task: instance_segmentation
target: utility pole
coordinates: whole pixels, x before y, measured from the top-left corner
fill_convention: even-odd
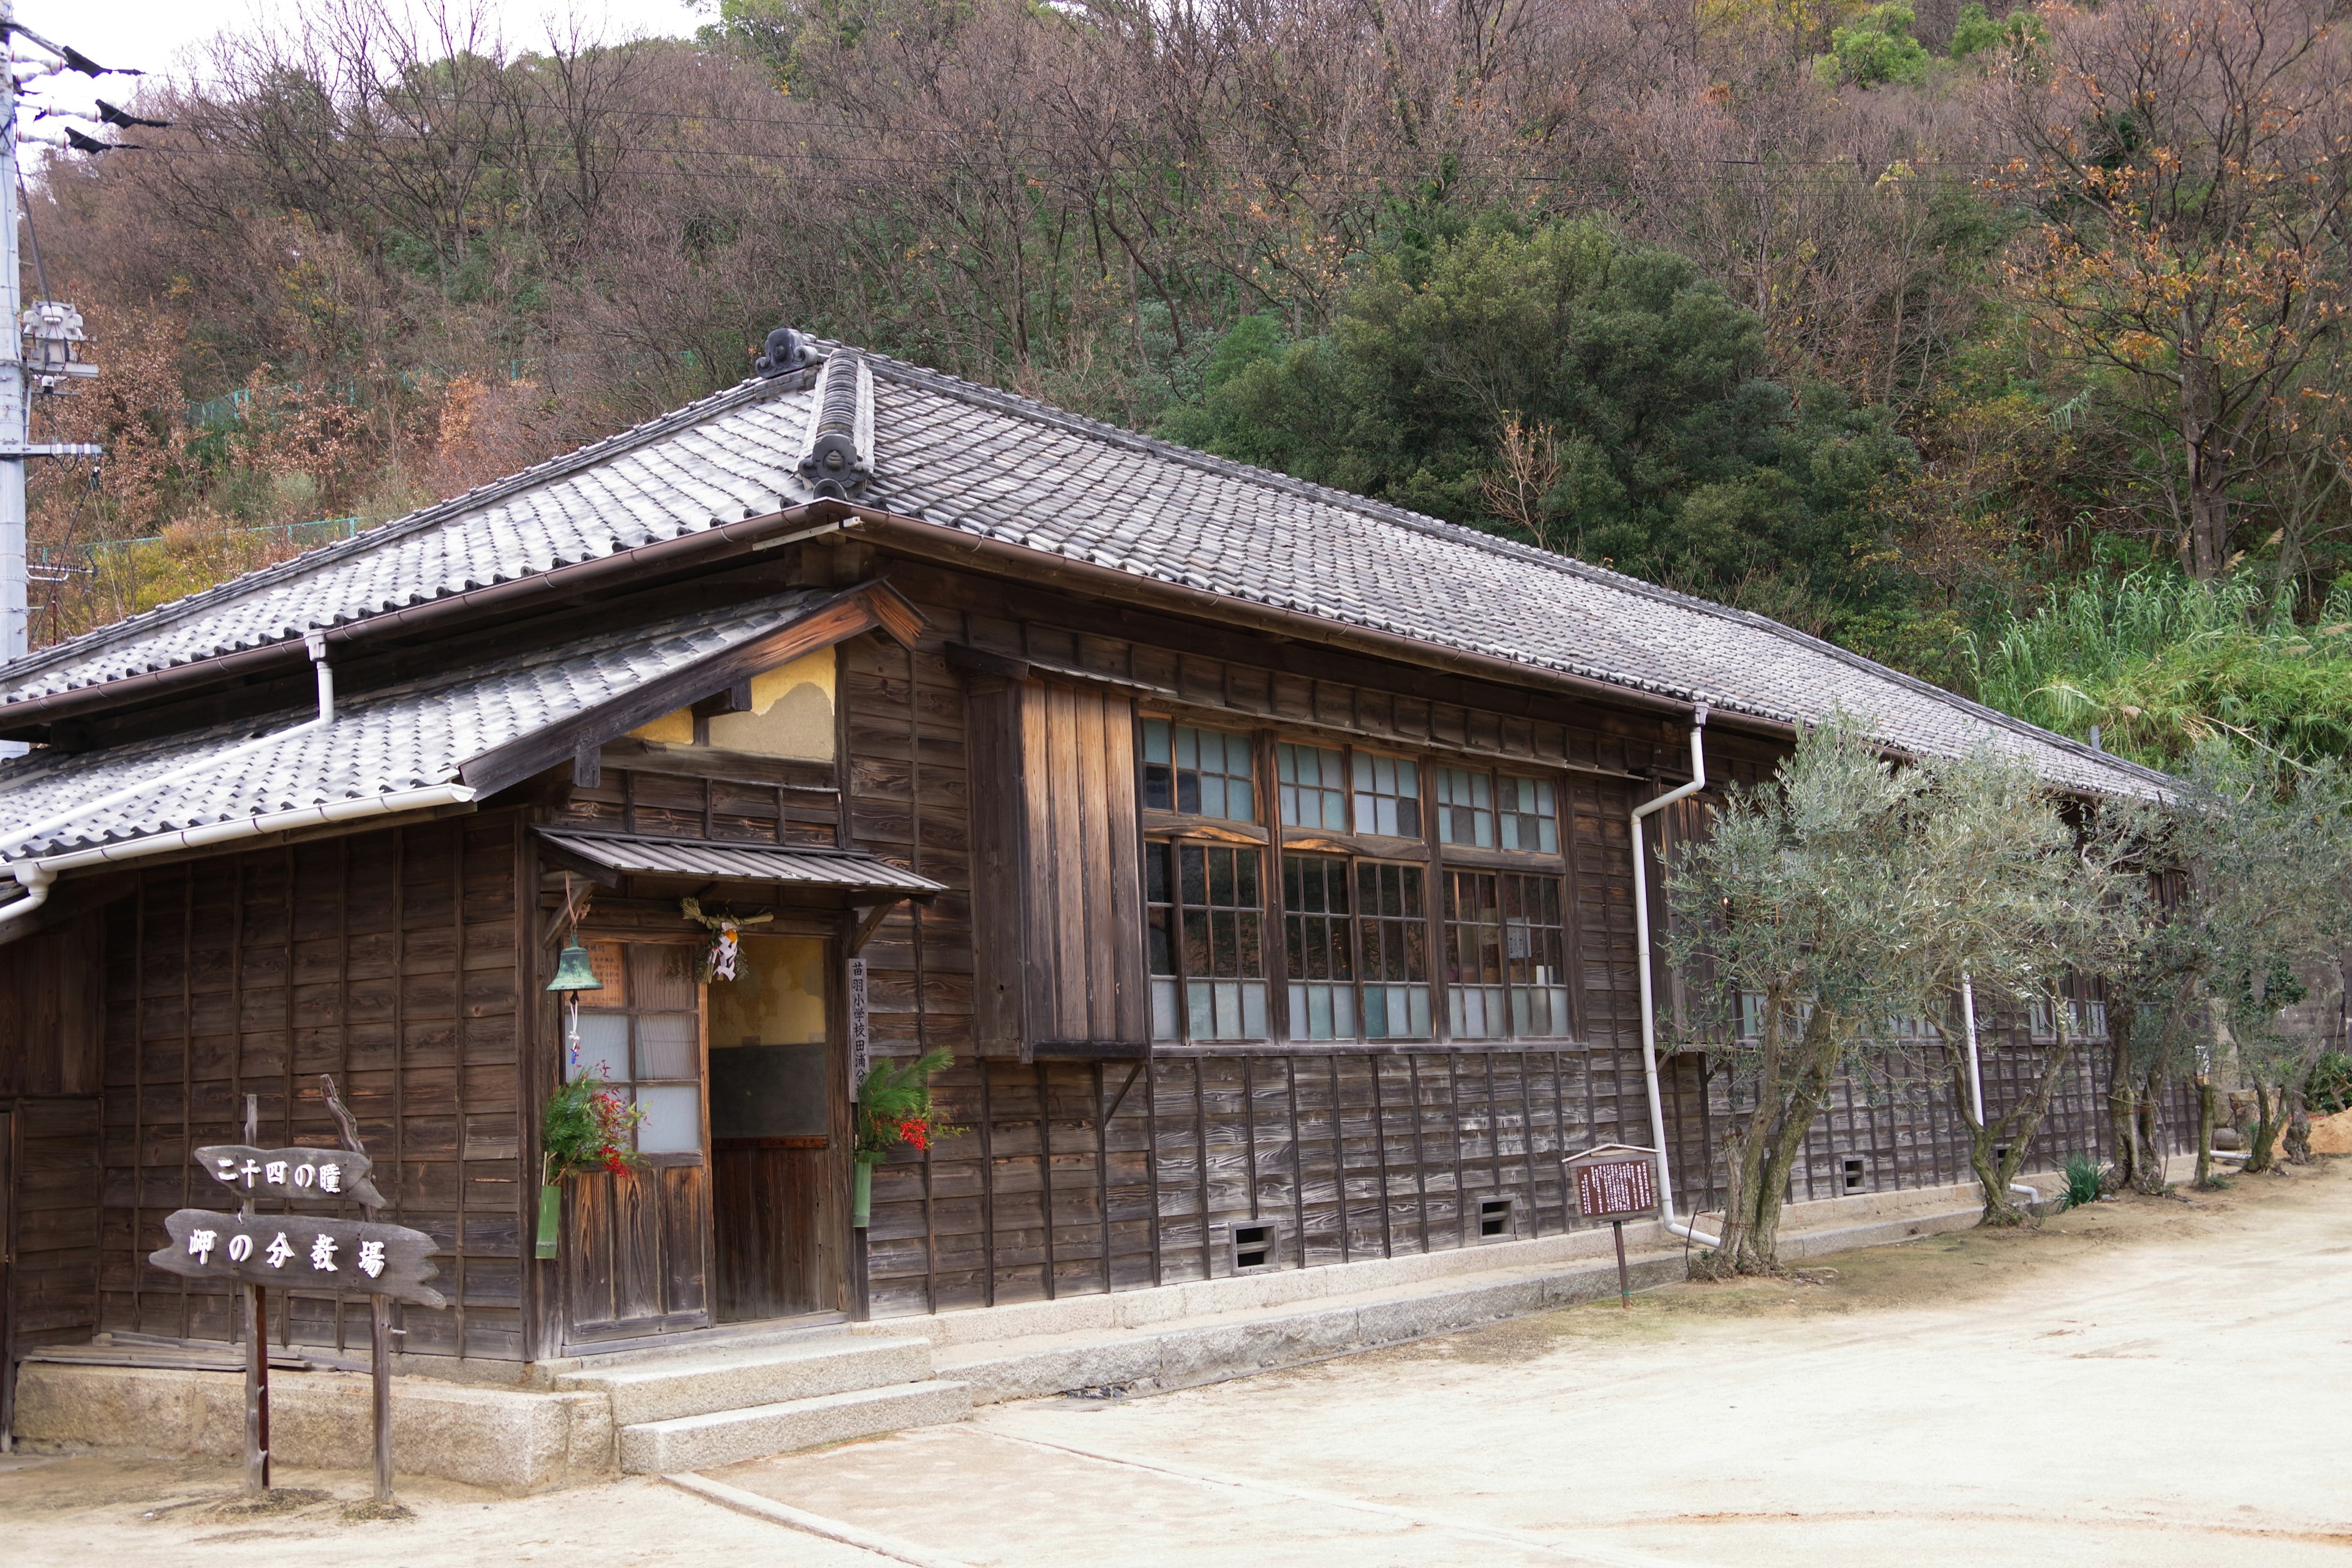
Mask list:
[[[27,571],[26,452],[29,406],[19,325],[22,313],[19,258],[17,95],[13,47],[8,47],[6,62],[0,62],[0,321],[5,324],[0,331],[0,662],[14,662],[28,652],[30,614]],[[0,0],[0,36],[13,44],[14,0]],[[21,743],[0,742],[0,757],[22,752]]]
[[[89,444],[32,444],[28,416],[35,386],[47,395],[70,392],[74,382],[97,374],[96,367],[79,359],[82,322],[73,307],[56,300],[37,300],[29,311],[23,305],[20,273],[18,79],[15,44],[22,37],[65,67],[93,77],[110,73],[104,68],[16,25],[13,0],[0,0],[0,665],[20,659],[30,650],[26,462],[35,456],[98,458],[103,447]],[[42,140],[99,153],[116,150],[84,136],[76,141],[51,136]],[[21,742],[0,741],[0,761],[29,750]],[[34,343],[33,363],[28,365],[24,349],[28,333]],[[33,72],[36,78],[59,68],[53,65]]]

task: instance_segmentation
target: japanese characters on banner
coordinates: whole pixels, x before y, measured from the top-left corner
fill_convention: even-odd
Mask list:
[[[367,1207],[382,1206],[384,1201],[371,1182],[372,1162],[367,1156],[338,1149],[299,1147],[267,1150],[239,1145],[201,1147],[194,1152],[197,1163],[218,1181],[241,1195],[354,1202]]]
[[[1589,1218],[1614,1217],[1646,1213],[1656,1206],[1654,1166],[1649,1158],[1604,1160],[1572,1165],[1576,1174],[1580,1215]]]
[[[242,1281],[276,1289],[339,1294],[379,1294],[425,1307],[445,1307],[446,1299],[425,1283],[438,1273],[429,1258],[436,1245],[427,1234],[396,1225],[290,1215],[243,1215],[186,1208],[169,1215],[165,1225],[172,1243],[149,1255],[150,1264],[184,1277]]]
[[[870,1034],[866,961],[859,956],[848,959],[845,991],[850,1057],[849,1082],[851,1100],[856,1100],[869,1067]]]

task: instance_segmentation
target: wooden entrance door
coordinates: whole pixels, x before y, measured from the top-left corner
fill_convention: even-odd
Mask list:
[[[721,1321],[756,1321],[840,1310],[842,1303],[841,1219],[832,1200],[836,1165],[844,1161],[835,1099],[845,1100],[829,994],[833,944],[814,937],[750,935],[743,939],[737,980],[709,986],[707,1003],[714,1190],[716,1314]]]
[[[698,952],[692,943],[590,942],[604,989],[582,993],[578,1063],[566,1049],[566,1078],[593,1075],[646,1112],[635,1134],[640,1165],[621,1173],[595,1173],[569,1179],[562,1249],[570,1344],[585,1344],[703,1327],[711,1323],[709,1281],[709,1186],[701,989],[694,973]]]

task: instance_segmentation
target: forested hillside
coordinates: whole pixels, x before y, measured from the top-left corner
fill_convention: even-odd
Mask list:
[[[104,469],[37,474],[36,636],[65,635],[313,542],[320,520],[380,521],[740,379],[767,327],[787,322],[1759,610],[2056,726],[2162,763],[2217,736],[2302,757],[2342,753],[2352,738],[2352,44],[2321,0],[2124,0],[2016,11],[1828,0],[727,0],[697,40],[501,37],[481,15],[315,0],[275,32],[234,32],[141,94],[142,151],[52,161],[27,195],[49,290],[83,307],[105,376],[44,411],[42,437],[105,440]]]

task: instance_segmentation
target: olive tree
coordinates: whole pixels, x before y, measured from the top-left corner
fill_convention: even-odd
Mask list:
[[[1959,1121],[1969,1133],[1970,1165],[1983,1193],[1983,1225],[2013,1226],[2027,1218],[2011,1190],[2082,1040],[2071,993],[2077,978],[2102,973],[2130,953],[2145,923],[2145,879],[2136,863],[2140,846],[2128,814],[2068,806],[2021,762],[1987,751],[1935,770],[1930,788],[1937,808],[1926,816],[1916,853],[1919,894],[1906,903],[1914,920],[1921,1014],[1937,1027]],[[2024,1080],[1999,1112],[1986,1107],[1969,1032],[1971,1005],[1979,1013],[2038,1011],[2051,1021],[2047,1037],[2033,1045]]]
[[[1920,841],[1937,805],[1937,770],[1896,767],[1843,721],[1806,731],[1770,779],[1752,788],[1732,786],[1705,837],[1680,846],[1669,871],[1669,955],[1694,982],[1699,1024],[1691,1044],[1727,1058],[1739,1110],[1723,1144],[1726,1196],[1720,1247],[1701,1264],[1704,1273],[1776,1273],[1779,1223],[1794,1162],[1843,1070],[1883,1035],[1882,1020],[1912,1009],[1919,994]]]
[[[2149,932],[2144,964],[2167,981],[2175,1029],[2192,1043],[2200,1100],[2197,1181],[2210,1183],[2217,1072],[2232,1062],[2254,1091],[2259,1115],[2245,1169],[2272,1168],[2280,1138],[2296,1120],[2308,1079],[2326,1046],[2326,1034],[2294,1008],[2315,984],[2333,988],[2352,934],[2352,782],[2335,763],[2303,768],[2250,750],[2215,745],[2192,757],[2179,799],[2145,828],[2149,840],[2181,874],[2185,893]]]

